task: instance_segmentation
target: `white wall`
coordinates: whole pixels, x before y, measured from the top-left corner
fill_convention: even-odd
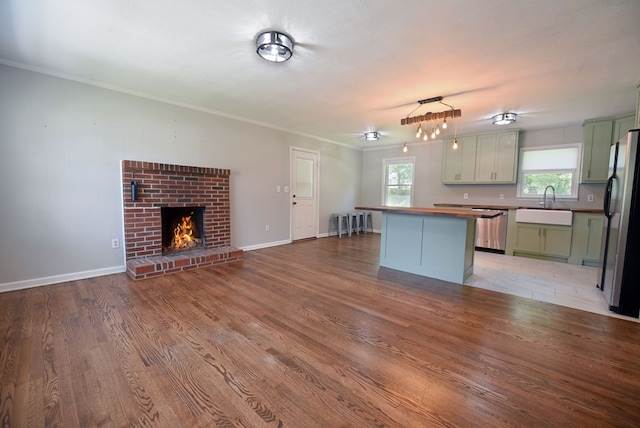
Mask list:
[[[289,159],[290,145],[320,151],[320,234],[327,233],[329,213],[352,209],[360,200],[362,155],[360,151],[264,127],[80,83],[6,66],[0,65],[0,270],[0,291],[122,271],[124,267],[124,250],[110,248],[113,237],[123,241],[120,178],[120,160],[125,159],[231,169],[232,246],[250,248],[285,242],[290,239],[290,193],[276,193],[276,186],[289,186]],[[270,224],[270,232],[265,231],[265,224]]]
[[[415,156],[415,185],[414,206],[430,207],[437,203],[444,203],[515,206],[536,206],[538,202],[527,199],[516,198],[517,186],[512,184],[506,185],[445,185],[441,183],[442,140],[411,144],[407,153],[402,153],[400,144],[396,147],[377,150],[369,149],[363,151],[363,176],[362,205],[380,205],[382,188],[382,161],[386,158],[409,156]],[[582,124],[572,126],[530,131],[521,131],[519,139],[521,147],[528,147],[580,142],[582,141]],[[603,204],[604,184],[580,184],[578,201],[559,201],[554,204],[555,207],[578,209],[601,209]],[[380,215],[374,215],[374,228],[380,229]],[[590,194],[594,194],[594,202],[588,202],[586,198]],[[463,194],[468,193],[468,199],[464,199]],[[504,194],[504,199],[500,200],[500,194]]]

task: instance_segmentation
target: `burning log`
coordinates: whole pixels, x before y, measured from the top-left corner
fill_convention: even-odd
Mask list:
[[[174,251],[187,250],[201,245],[202,240],[194,236],[195,232],[195,226],[192,220],[192,213],[188,216],[183,216],[174,229],[173,238],[170,245],[167,249],[169,251]]]

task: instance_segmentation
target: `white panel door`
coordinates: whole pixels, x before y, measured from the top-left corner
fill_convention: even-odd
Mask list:
[[[292,186],[291,191],[292,217],[292,240],[296,240],[316,237],[318,232],[318,153],[314,152],[297,149],[292,149],[291,154],[291,180]]]

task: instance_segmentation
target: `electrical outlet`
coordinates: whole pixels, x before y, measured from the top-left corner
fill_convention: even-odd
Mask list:
[[[270,225],[266,224],[268,225],[265,225],[265,231],[268,231],[266,232],[270,231]]]
[[[281,192],[281,187],[282,186],[278,185],[276,187],[276,192],[279,193]]]
[[[289,192],[289,186],[284,186],[284,192],[287,193]]]
[[[469,197],[468,193],[464,193],[463,196],[464,199],[468,199],[468,195]]]
[[[594,197],[593,194],[589,194],[587,198],[588,202],[592,202],[594,201]]]
[[[504,194],[500,194],[499,197],[500,200],[504,200]]]
[[[119,248],[119,240],[117,239],[112,239],[112,248]]]

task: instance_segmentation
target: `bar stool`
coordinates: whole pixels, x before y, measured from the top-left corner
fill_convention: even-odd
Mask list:
[[[350,216],[346,213],[335,213],[330,216],[329,224],[329,228],[328,235],[330,235],[332,227],[333,221],[335,218],[336,222],[336,227],[337,235],[341,238],[342,233],[348,233],[348,237],[351,235],[350,222]]]
[[[370,229],[373,234],[373,228],[372,211],[363,211],[363,224],[362,222],[364,232],[365,234],[367,233],[367,229],[370,228]]]
[[[360,231],[363,230],[363,225],[364,215],[362,211],[353,211],[349,213],[349,224],[351,231],[351,233],[356,232],[358,235]]]

